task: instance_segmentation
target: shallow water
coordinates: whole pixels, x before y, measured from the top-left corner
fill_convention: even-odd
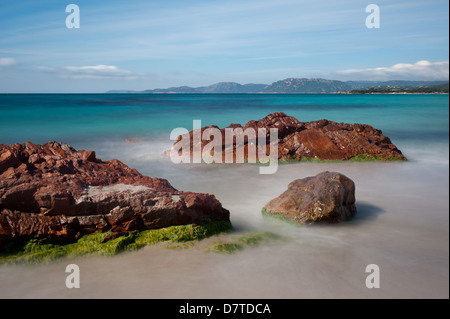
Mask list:
[[[449,298],[449,187],[448,96],[408,97],[393,96],[355,97],[299,97],[295,96],[271,97],[232,97],[200,97],[200,107],[188,107],[196,97],[152,97],[154,103],[170,104],[170,112],[161,108],[155,113],[146,107],[149,97],[120,97],[133,107],[125,107],[120,99],[89,97],[85,107],[76,108],[84,104],[57,95],[61,103],[70,102],[62,114],[52,115],[53,103],[43,109],[49,117],[42,123],[34,122],[38,116],[27,112],[22,120],[20,108],[3,113],[1,132],[4,143],[24,142],[20,139],[41,142],[51,139],[66,141],[78,148],[93,149],[102,160],[117,158],[146,175],[168,179],[178,190],[213,193],[230,212],[234,232],[220,238],[213,237],[182,250],[169,249],[161,245],[146,247],[136,252],[127,252],[111,258],[91,257],[57,261],[50,264],[32,265],[0,265],[0,298],[292,298]],[[187,128],[192,119],[203,118],[205,125],[219,117],[221,126],[257,118],[277,109],[307,121],[325,118],[339,121],[368,123],[383,130],[403,152],[410,161],[385,163],[381,162],[301,163],[280,165],[275,175],[259,175],[257,165],[176,165],[159,157],[172,144],[167,135],[171,129],[181,125]],[[358,213],[352,221],[332,226],[297,227],[262,215],[260,210],[268,201],[282,193],[293,179],[314,175],[325,170],[341,172],[355,181]],[[247,248],[232,255],[223,255],[204,251],[208,244],[229,239],[254,230],[272,232],[284,236],[285,240]],[[80,266],[81,289],[67,289],[65,268],[70,262]],[[377,264],[380,269],[380,289],[368,289],[365,284],[367,264]],[[95,108],[96,103],[112,112],[98,127],[94,125],[103,112]],[[153,116],[147,135],[144,123],[139,122],[142,116]],[[113,126],[126,109],[130,112],[119,126]],[[134,144],[125,143],[125,138],[137,137],[143,142]],[[28,131],[39,130],[35,141]],[[17,133],[13,129],[18,122],[23,129]],[[171,121],[164,117],[164,112],[173,113]],[[121,106],[116,111],[111,105],[112,101]],[[227,111],[221,107],[230,105],[236,107]],[[92,138],[85,138],[93,132],[99,132]],[[20,107],[30,109],[31,101],[25,105]],[[216,102],[220,107],[209,109]],[[204,117],[196,117],[204,110]],[[184,107],[186,112],[175,111]]]
[[[440,149],[440,160],[421,159],[400,163],[305,163],[281,165],[276,175],[259,175],[257,165],[243,165],[236,167],[200,165],[196,166],[175,166],[170,163],[147,160],[148,173],[158,166],[171,172],[170,181],[176,188],[212,193],[231,211],[231,220],[237,234],[252,230],[266,230],[285,236],[287,240],[244,249],[232,255],[222,255],[205,251],[203,244],[178,251],[157,245],[111,258],[94,257],[60,261],[43,265],[1,266],[0,271],[0,297],[43,298],[63,297],[78,298],[337,298],[448,298],[449,276],[448,156]],[[314,175],[325,170],[338,171],[355,180],[358,213],[352,221],[343,224],[330,226],[298,227],[262,216],[260,210],[265,203],[285,190],[288,183],[294,179]],[[70,262],[80,266],[81,289],[66,289],[65,284],[65,268]],[[377,264],[380,268],[380,289],[368,289],[365,285],[367,264]]]

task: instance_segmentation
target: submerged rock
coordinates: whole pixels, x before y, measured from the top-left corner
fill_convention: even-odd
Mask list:
[[[191,158],[195,156],[195,152],[202,151],[206,148],[210,155],[218,156],[212,150],[217,144],[222,153],[218,155],[224,162],[227,154],[232,154],[235,163],[238,149],[244,149],[243,161],[252,161],[258,156],[256,150],[256,143],[251,143],[245,135],[246,129],[252,129],[257,136],[258,129],[266,129],[266,138],[261,145],[266,145],[266,156],[274,156],[270,152],[270,129],[274,128],[278,129],[278,152],[277,156],[278,160],[293,160],[297,161],[314,159],[323,160],[349,160],[353,158],[359,159],[394,160],[406,160],[401,152],[382,131],[365,124],[355,124],[339,123],[325,119],[309,122],[302,122],[281,112],[275,112],[257,121],[253,120],[242,126],[238,124],[233,124],[221,129],[216,126],[209,126],[200,129],[202,136],[209,136],[209,130],[220,130],[221,139],[215,140],[215,136],[209,140],[204,139],[194,140],[194,131],[179,136],[173,147],[181,156],[183,149],[189,150]],[[233,130],[238,137],[241,133],[243,145],[237,145],[237,138],[225,139],[227,130]]]
[[[93,151],[76,150],[68,144],[53,142],[37,145],[28,142],[23,144],[0,145],[0,244],[14,239],[47,238],[57,241],[74,241],[79,235],[110,230],[118,232],[166,227],[174,225],[197,224],[206,224],[217,221],[229,221],[229,213],[213,195],[208,194],[179,191],[172,187],[167,180],[145,176],[117,160],[105,161],[98,159]]]
[[[287,190],[264,206],[263,212],[267,214],[281,217],[299,224],[328,223],[335,223],[348,220],[354,216],[356,212],[355,199],[355,185],[353,181],[347,177],[339,173],[325,171],[314,176],[295,180],[289,184]]]

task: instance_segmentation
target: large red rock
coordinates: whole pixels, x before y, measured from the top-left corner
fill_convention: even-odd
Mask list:
[[[117,160],[105,161],[98,159],[93,151],[76,150],[67,144],[54,142],[37,145],[28,142],[23,144],[0,145],[0,244],[12,239],[48,237],[57,240],[71,241],[81,234],[110,230],[123,231],[156,228],[193,223],[204,224],[221,220],[229,221],[229,213],[213,195],[179,191],[172,187],[166,179],[147,177]]]
[[[340,123],[324,119],[310,122],[302,122],[281,112],[277,112],[268,115],[262,119],[255,121],[250,121],[243,126],[239,124],[232,124],[226,128],[220,129],[216,126],[209,126],[188,133],[189,135],[180,135],[174,145],[180,156],[183,150],[189,149],[191,158],[196,157],[196,150],[203,150],[207,145],[211,149],[210,154],[215,155],[211,148],[215,145],[219,145],[221,152],[218,156],[225,162],[225,154],[233,154],[233,158],[236,163],[237,147],[235,139],[232,144],[225,142],[226,129],[241,128],[244,132],[248,128],[252,128],[257,135],[258,128],[266,128],[266,140],[263,144],[266,148],[266,154],[273,156],[270,152],[269,143],[269,133],[271,128],[276,128],[278,132],[278,160],[296,160],[300,161],[304,159],[337,160],[347,160],[359,155],[363,155],[382,160],[406,160],[401,152],[382,131],[369,125]],[[222,138],[218,140],[208,140],[194,141],[194,132],[201,132],[206,135],[211,128],[219,129]],[[245,140],[245,144],[240,147],[244,149],[244,157],[241,161],[252,161],[256,153],[256,144],[252,144]]]
[[[281,216],[286,219],[301,224],[328,223],[335,223],[348,220],[353,217],[356,212],[355,199],[355,185],[353,181],[344,175],[336,172],[329,172],[328,171],[309,177],[295,180],[288,185],[288,189],[279,196],[273,199],[265,205],[263,211],[267,214],[277,216]]]

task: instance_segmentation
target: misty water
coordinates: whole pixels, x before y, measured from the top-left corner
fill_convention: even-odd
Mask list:
[[[186,249],[170,249],[160,245],[146,247],[136,252],[123,253],[115,257],[91,257],[58,261],[50,264],[2,266],[0,270],[0,297],[145,298],[388,298],[419,298],[448,297],[449,238],[448,225],[448,148],[431,150],[422,153],[404,152],[412,161],[397,163],[301,163],[280,165],[275,175],[260,175],[257,165],[220,166],[214,165],[178,166],[167,161],[151,158],[142,152],[135,164],[143,174],[167,176],[175,188],[214,194],[231,213],[231,219],[234,229],[230,234],[211,238]],[[283,192],[293,179],[314,175],[325,170],[338,171],[352,178],[356,184],[357,214],[353,220],[339,225],[304,227],[296,227],[281,221],[261,216],[261,209],[269,200]],[[250,231],[269,231],[283,236],[284,240],[246,248],[229,256],[206,251],[207,243],[225,240]],[[70,263],[75,263],[80,267],[81,289],[67,289],[65,285],[65,267]],[[365,269],[370,263],[380,266],[380,289],[367,289]],[[126,151],[123,157],[127,158],[126,154],[139,154],[145,147],[132,145],[133,153]]]
[[[229,212],[234,229],[231,233],[209,238],[184,249],[171,249],[162,245],[148,246],[138,251],[122,253],[114,257],[90,257],[59,260],[51,263],[32,265],[0,265],[0,298],[266,298],[449,298],[449,179],[448,108],[427,115],[417,108],[402,110],[406,117],[388,118],[370,108],[355,108],[349,117],[382,129],[404,153],[408,162],[350,162],[296,163],[279,165],[277,173],[272,175],[260,175],[258,165],[241,164],[225,165],[189,164],[177,165],[159,156],[172,145],[166,132],[148,136],[140,132],[110,132],[110,138],[103,137],[88,139],[68,133],[61,133],[65,140],[78,148],[95,149],[98,157],[104,160],[117,158],[146,175],[165,178],[177,189],[214,194]],[[313,226],[296,226],[261,215],[261,208],[269,201],[283,192],[292,180],[314,175],[325,170],[341,172],[356,183],[357,214],[351,221],[335,225]],[[268,231],[282,236],[283,240],[265,243],[230,254],[219,254],[206,250],[211,243],[229,240],[253,231]],[[309,107],[294,109],[271,105],[266,111],[282,110],[289,114],[298,112],[316,118],[342,118],[346,115],[335,109],[330,110],[330,116],[321,116],[319,108],[315,117]],[[66,266],[73,262],[80,267],[81,285],[80,289],[68,289],[65,284]],[[377,264],[380,270],[380,289],[367,289],[365,282],[368,275],[365,271],[368,264]],[[52,135],[57,139],[55,130],[49,129],[39,134],[38,142],[44,142]],[[134,144],[126,143],[125,137],[139,137],[143,142]],[[4,136],[8,143],[14,139],[14,132]],[[384,114],[398,112],[385,107]],[[396,103],[389,100],[383,106]],[[187,114],[177,114],[178,120]],[[448,96],[442,100],[448,105]]]

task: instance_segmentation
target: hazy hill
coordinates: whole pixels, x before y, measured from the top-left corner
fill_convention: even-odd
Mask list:
[[[427,87],[441,85],[448,85],[448,81],[351,81],[341,81],[316,78],[309,79],[305,78],[288,78],[283,80],[277,81],[269,85],[265,84],[241,84],[234,82],[220,82],[208,86],[196,87],[183,86],[140,91],[122,90],[116,90],[108,91],[107,93],[153,94],[238,94],[261,93],[302,94],[332,93],[345,91],[374,88],[383,88]]]
[[[196,88],[185,86],[177,87],[173,87],[165,89],[158,89],[146,90],[139,93],[179,93],[216,94],[222,94],[252,93],[260,91],[268,85],[264,84],[248,84],[242,85],[238,83],[234,82],[220,82],[209,86],[199,87],[194,87]]]
[[[220,82],[209,86],[197,88],[200,93],[252,93],[259,92],[267,86],[266,84],[246,84],[242,85],[238,83],[234,82]]]
[[[199,93],[196,88],[194,88],[186,86],[182,86],[180,87],[172,87],[165,89],[161,89],[145,90],[139,93],[151,94],[154,93]]]
[[[341,81],[321,79],[292,78],[288,78],[288,79],[277,81],[266,87],[261,91],[267,93],[332,93],[340,91],[347,91],[352,89],[352,87],[346,83]]]

